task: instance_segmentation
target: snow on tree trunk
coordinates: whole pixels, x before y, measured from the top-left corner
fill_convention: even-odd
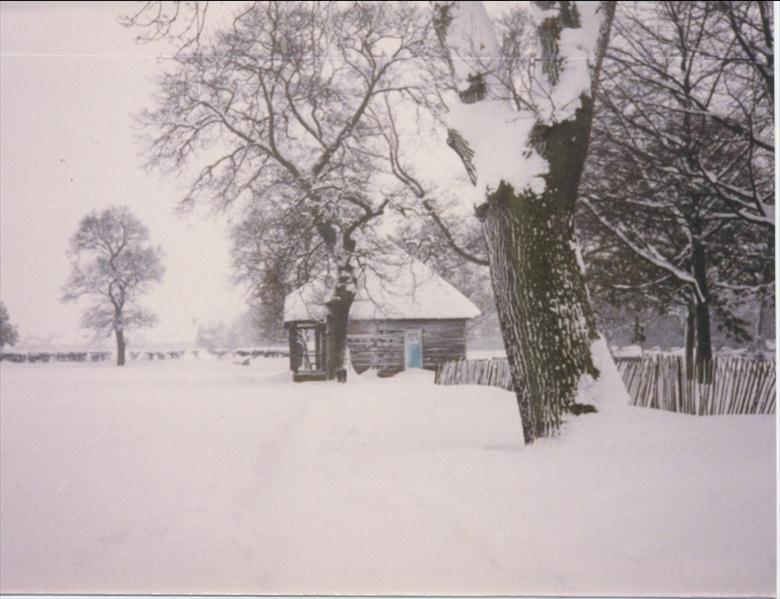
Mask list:
[[[327,319],[326,351],[327,371],[327,378],[331,380],[336,379],[339,371],[349,371],[349,366],[347,362],[347,332],[349,312],[354,299],[355,293],[340,285],[335,291],[333,298],[325,304],[328,310]]]
[[[449,145],[458,152],[479,194],[477,216],[482,220],[489,253],[490,270],[502,332],[513,377],[526,443],[555,432],[562,422],[563,413],[576,404],[583,379],[600,375],[590,349],[598,337],[578,258],[573,229],[575,200],[589,141],[593,95],[614,12],[613,3],[534,2],[530,9],[538,37],[533,83],[522,103],[513,105],[501,97],[501,84],[512,76],[502,71],[501,51],[494,30],[480,2],[436,4],[436,30],[446,50],[461,103],[450,113]],[[616,370],[606,348],[599,346],[599,361],[605,364],[612,384]]]
[[[563,413],[575,402],[578,383],[583,374],[598,375],[591,358],[590,345],[597,337],[594,318],[572,244],[571,219],[566,219],[557,198],[516,195],[509,185],[502,185],[489,199],[483,214],[484,231],[488,246],[493,286],[503,336],[516,388],[526,442],[548,435],[559,427]]]

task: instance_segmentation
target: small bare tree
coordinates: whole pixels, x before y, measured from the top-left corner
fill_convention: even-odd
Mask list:
[[[3,302],[0,302],[0,351],[6,345],[13,346],[18,340],[18,330],[12,323],[11,325],[9,314],[7,309]]]
[[[154,315],[137,304],[137,300],[146,293],[153,284],[160,281],[164,272],[161,248],[150,245],[148,229],[125,207],[112,207],[99,213],[93,212],[82,219],[70,242],[70,253],[72,260],[72,271],[63,289],[62,301],[74,301],[83,297],[89,297],[93,302],[83,313],[82,326],[107,335],[114,332],[117,344],[117,366],[124,366],[126,341],[123,332],[129,327],[151,326],[156,320]]]

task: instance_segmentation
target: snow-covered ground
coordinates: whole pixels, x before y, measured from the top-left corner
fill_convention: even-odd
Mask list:
[[[2,365],[0,369],[0,590],[7,592],[510,594],[715,594],[768,595],[775,594],[775,418],[766,416],[696,417],[617,405],[573,420],[560,437],[523,448],[513,394],[492,387],[435,387],[429,372],[404,373],[392,379],[363,377],[348,384],[290,382],[285,360],[265,359],[246,367],[218,361],[132,363],[122,370],[103,364]]]

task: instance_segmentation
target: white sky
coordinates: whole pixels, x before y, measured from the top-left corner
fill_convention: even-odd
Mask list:
[[[246,309],[243,290],[233,287],[225,220],[205,216],[205,211],[180,219],[172,214],[188,180],[160,179],[142,169],[144,146],[136,139],[131,115],[149,104],[154,87],[150,80],[159,67],[156,56],[167,49],[161,44],[139,45],[134,42],[134,32],[118,25],[117,16],[138,9],[135,2],[0,2],[0,296],[23,337],[56,338],[58,342],[88,338],[92,334],[78,329],[81,307],[58,301],[71,266],[65,250],[79,220],[90,211],[124,203],[149,227],[153,241],[163,246],[167,271],[163,283],[145,301],[161,318],[157,327],[140,333],[150,341],[190,341],[194,334],[193,319],[230,321]],[[426,160],[438,174],[463,171],[456,155],[441,142],[426,150]],[[495,15],[507,7],[486,1],[490,13]]]
[[[167,271],[163,284],[148,298],[147,305],[158,313],[160,325],[144,334],[151,340],[190,340],[193,334],[192,318],[229,321],[244,309],[243,293],[230,285],[229,247],[225,222],[198,214],[179,220],[172,213],[185,181],[161,180],[142,169],[142,146],[134,137],[131,114],[148,104],[153,87],[150,80],[157,67],[155,56],[163,47],[135,45],[132,33],[119,25],[115,17],[136,7],[134,3],[0,3],[0,295],[22,336],[77,338],[80,308],[59,303],[60,291],[70,269],[66,253],[68,240],[80,219],[90,211],[124,203],[149,227],[153,241],[163,246]]]

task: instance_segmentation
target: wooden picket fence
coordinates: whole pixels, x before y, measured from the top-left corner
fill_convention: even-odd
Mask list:
[[[684,357],[671,355],[658,354],[639,358],[622,358],[615,361],[622,376],[633,405],[690,414],[705,415],[744,414],[770,414],[775,412],[776,402],[776,374],[774,361],[763,361],[732,357],[715,357],[705,365],[704,377],[687,377]],[[708,382],[698,382],[700,378]]]
[[[510,390],[514,388],[507,358],[492,358],[475,360],[459,359],[441,363],[436,371],[435,384],[446,385],[473,384],[495,386]]]
[[[774,361],[762,361],[733,357],[716,357],[706,365],[706,383],[699,383],[696,378],[688,380],[683,356],[657,354],[639,358],[617,358],[616,362],[633,405],[689,414],[706,415],[739,414],[770,414],[776,411],[776,374]],[[513,386],[507,358],[476,360],[461,359],[442,363],[436,371],[435,383],[443,385],[464,384],[490,385],[512,390]]]

